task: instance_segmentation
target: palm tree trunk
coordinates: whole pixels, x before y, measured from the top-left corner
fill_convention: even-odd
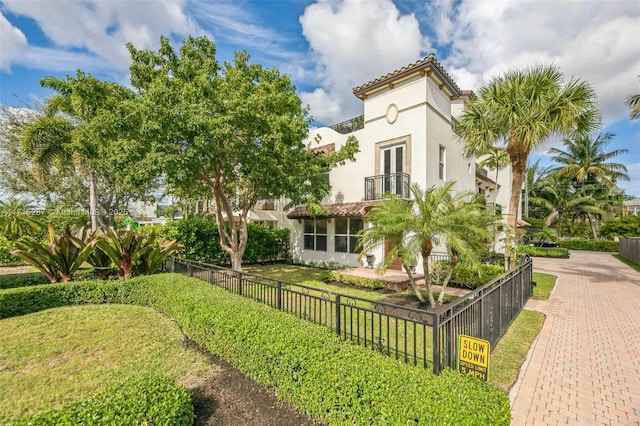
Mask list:
[[[590,213],[587,213],[587,216],[592,234],[594,240],[597,240],[598,236],[597,235],[597,230],[596,230],[594,221]]]
[[[438,298],[438,304],[441,305],[444,303],[444,299],[447,286],[451,279],[454,271],[459,261],[458,253],[451,252],[451,259],[449,271],[443,282],[441,291]]]
[[[512,152],[510,144],[507,148],[512,166],[513,177],[509,207],[507,226],[505,254],[505,270],[509,270],[513,264],[513,259],[515,255],[516,243],[517,221],[523,184],[526,171],[527,159],[527,153],[520,152],[517,147]]]
[[[406,265],[402,264],[409,278],[409,283],[420,303],[425,303],[425,300],[422,294],[417,287],[413,273],[411,270],[411,268]]]
[[[98,207],[97,188],[97,184],[95,172],[91,171],[89,175],[89,187],[90,197],[89,204],[91,224],[91,231],[93,232],[97,231],[98,227]]]
[[[431,241],[426,241],[422,249],[423,267],[424,271],[425,283],[429,301],[431,307],[435,309],[436,303],[431,286],[431,282],[429,270],[429,259],[433,246]]]

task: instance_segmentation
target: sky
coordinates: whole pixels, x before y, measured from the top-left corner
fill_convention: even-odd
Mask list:
[[[597,93],[604,131],[617,134],[608,149],[626,149],[630,152],[614,159],[627,166],[631,181],[618,183],[630,195],[640,196],[640,120],[630,121],[625,99],[631,94],[640,93],[640,1],[634,0],[363,0],[234,0],[0,0],[0,101],[1,105],[21,107],[46,98],[51,92],[39,87],[42,77],[72,75],[79,69],[102,79],[129,85],[129,56],[124,44],[131,41],[136,48],[158,49],[160,35],[168,36],[177,49],[183,37],[205,35],[216,42],[218,60],[231,60],[234,51],[247,50],[253,61],[291,75],[299,96],[309,107],[316,126],[333,124],[363,114],[363,104],[352,93],[352,88],[405,66],[433,53],[461,88],[474,90],[507,70],[550,64],[558,66],[567,79],[575,78],[589,82]],[[560,142],[556,139],[549,141],[530,157],[544,165],[551,164],[546,151]]]

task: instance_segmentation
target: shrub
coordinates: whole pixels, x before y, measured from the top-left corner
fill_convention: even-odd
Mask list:
[[[588,251],[611,252],[617,253],[619,249],[619,243],[616,241],[594,240],[564,240],[559,242],[560,247],[570,250],[584,250]]]
[[[625,216],[611,219],[603,223],[600,227],[600,235],[604,237],[636,237],[640,236],[640,216],[638,215],[629,214]]]
[[[92,303],[134,303],[153,306],[176,320],[186,335],[231,364],[262,385],[275,388],[280,397],[318,420],[330,424],[510,424],[509,402],[506,394],[473,377],[446,370],[437,377],[428,371],[377,353],[368,348],[344,342],[327,329],[231,293],[199,280],[173,274],[162,274],[125,281],[68,283],[0,291],[0,317],[12,316],[65,304]]]
[[[386,285],[384,281],[372,278],[357,277],[344,274],[338,271],[331,271],[329,274],[329,281],[336,281],[341,283],[355,286],[365,288],[377,290],[386,288]]]
[[[2,235],[0,235],[0,266],[18,266],[25,265],[25,262],[21,259],[11,254],[11,250],[16,249],[12,242]]]
[[[94,396],[77,402],[67,404],[59,408],[37,415],[23,417],[11,424],[16,426],[27,425],[51,425],[55,424],[76,425],[84,424],[89,425],[111,425],[115,424],[130,425],[152,424],[165,425],[192,425],[195,418],[194,411],[189,392],[183,386],[177,386],[172,378],[164,377],[134,377],[126,380],[114,387],[101,392]]]
[[[477,288],[504,274],[504,266],[495,265],[479,264],[477,271],[467,264],[462,262],[457,264],[451,279],[451,283],[467,287],[473,289]],[[432,284],[442,285],[450,267],[449,261],[439,261],[432,264],[430,270]]]
[[[189,219],[169,222],[163,226],[159,234],[166,239],[175,240],[182,243],[185,247],[180,253],[183,257],[193,260],[212,263],[220,265],[227,265],[231,263],[229,255],[221,248],[219,235],[216,222],[205,218],[195,217]],[[248,241],[243,257],[243,262],[252,263],[279,260],[290,260],[290,251],[289,247],[290,229],[275,229],[255,224],[247,224]]]
[[[30,272],[26,273],[21,273],[0,275],[0,289],[5,289],[38,285],[46,284],[50,282],[48,278],[41,272]]]
[[[518,246],[518,254],[527,254],[534,257],[539,257],[562,258],[569,258],[569,253],[568,249],[564,248],[548,248],[529,246]]]

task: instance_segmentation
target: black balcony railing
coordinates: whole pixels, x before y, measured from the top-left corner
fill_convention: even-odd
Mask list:
[[[390,194],[399,196],[402,198],[409,199],[409,191],[410,179],[409,174],[401,172],[375,176],[365,177],[365,199],[366,201],[383,199],[384,194]]]
[[[330,126],[330,128],[341,134],[347,134],[363,128],[364,126],[364,116],[362,115],[342,122],[334,125]]]

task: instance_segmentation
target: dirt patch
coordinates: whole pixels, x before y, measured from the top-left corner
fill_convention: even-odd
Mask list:
[[[278,400],[275,392],[260,385],[246,376],[223,360],[211,354],[195,342],[189,341],[189,346],[205,355],[211,364],[215,365],[217,372],[209,377],[201,378],[194,383],[186,385],[191,393],[197,418],[195,424],[197,426],[211,425],[228,426],[234,426],[248,424],[255,426],[291,426],[318,425],[310,417],[297,411],[287,403]]]

